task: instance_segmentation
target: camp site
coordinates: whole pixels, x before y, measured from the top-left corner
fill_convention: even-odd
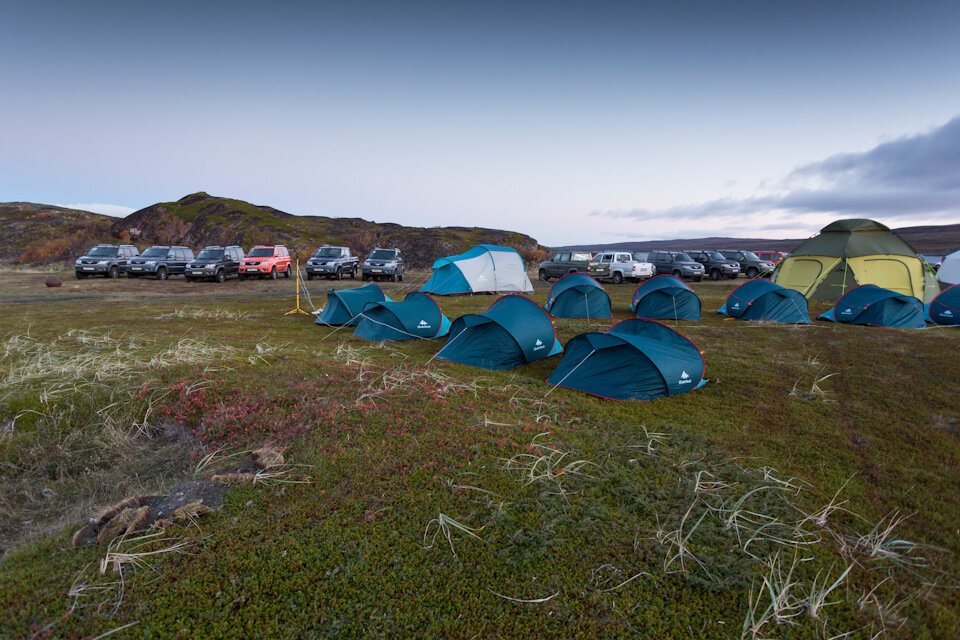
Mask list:
[[[692,281],[667,273],[637,283],[601,283],[582,270],[550,281],[534,277],[538,265],[508,246],[488,244],[406,265],[405,279],[308,278],[305,262],[349,252],[366,265],[361,251],[288,250],[291,276],[276,278],[90,278],[43,268],[0,269],[0,295],[6,304],[3,338],[4,564],[0,592],[11,636],[92,637],[118,629],[132,637],[162,637],[175,628],[188,637],[469,636],[578,637],[823,637],[947,637],[958,620],[953,580],[958,573],[957,500],[960,287],[939,283],[909,245],[875,220],[834,222],[786,256],[768,278]],[[255,254],[282,256],[261,243]]]
[[[960,2],[579,1],[141,2],[6,1],[0,18],[0,640],[960,640]]]

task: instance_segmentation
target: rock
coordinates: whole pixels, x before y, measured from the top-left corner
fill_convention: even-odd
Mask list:
[[[62,287],[62,281],[56,277],[52,276],[45,279],[45,285],[48,287],[53,288]]]

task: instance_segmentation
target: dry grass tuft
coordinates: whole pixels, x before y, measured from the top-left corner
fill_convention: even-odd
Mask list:
[[[284,458],[282,450],[274,448],[270,445],[266,445],[260,449],[253,451],[251,455],[255,463],[263,469],[268,469],[274,467],[279,466],[284,464]]]
[[[210,478],[213,482],[221,484],[230,485],[244,483],[255,483],[257,479],[257,474],[253,473],[223,473],[221,474],[215,474]]]

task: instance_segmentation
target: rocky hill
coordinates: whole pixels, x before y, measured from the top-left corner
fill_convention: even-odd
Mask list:
[[[96,242],[130,242],[143,249],[152,244],[182,244],[196,249],[215,244],[238,244],[247,249],[256,244],[284,243],[304,259],[322,244],[345,245],[362,255],[377,246],[401,248],[410,266],[428,268],[437,257],[459,253],[477,244],[494,244],[514,247],[529,261],[541,260],[546,250],[529,236],[515,232],[475,227],[445,227],[419,228],[390,223],[377,223],[358,218],[339,218],[295,215],[272,208],[199,192],[172,202],[158,203],[139,210],[122,219],[92,213],[33,203],[0,203],[0,222],[4,231],[0,236],[0,262],[42,264],[71,259]]]
[[[49,205],[20,202],[0,203],[0,263],[47,263],[65,260],[77,255],[93,243],[112,241],[111,227],[116,218],[89,212]]]
[[[408,263],[415,267],[429,267],[436,258],[461,252],[477,244],[495,244],[513,247],[529,259],[536,259],[544,252],[535,239],[520,233],[474,227],[447,227],[419,228],[390,223],[377,223],[358,218],[339,218],[293,215],[270,207],[251,204],[243,201],[213,196],[202,192],[189,195],[175,202],[159,203],[137,211],[115,222],[110,229],[115,238],[128,238],[137,245],[160,244],[182,244],[196,248],[212,244],[237,244],[247,249],[256,244],[284,243],[303,258],[312,254],[316,247],[326,244],[350,246],[356,253],[365,254],[375,247],[396,247],[402,250]]]

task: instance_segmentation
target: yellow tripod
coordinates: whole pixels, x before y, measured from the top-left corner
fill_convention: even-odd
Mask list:
[[[299,260],[297,257],[296,264],[296,308],[283,314],[286,315],[290,315],[301,314],[310,316],[310,314],[302,309],[300,305],[300,296],[301,284],[299,264]]]

